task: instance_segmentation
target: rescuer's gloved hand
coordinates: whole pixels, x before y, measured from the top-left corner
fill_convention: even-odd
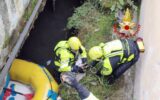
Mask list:
[[[74,87],[75,87],[78,82],[77,81],[75,75],[75,73],[71,72],[63,72],[65,73],[61,73],[61,79],[63,83],[67,83],[69,86]]]
[[[96,72],[96,75],[100,77],[102,76],[102,75],[100,70]]]
[[[83,64],[87,63],[87,58],[81,58]]]
[[[108,75],[107,83],[110,85],[112,85],[115,81],[114,75],[110,75],[109,77]]]
[[[91,68],[96,66],[97,63],[99,63],[99,61],[92,61],[89,65]]]
[[[79,73],[84,73],[83,69],[80,67],[76,65],[74,65],[71,71],[76,73],[81,72]]]
[[[88,90],[87,88],[86,88],[78,82],[77,81],[75,77],[72,72],[64,72],[66,73],[62,73],[61,76],[62,82],[64,82],[71,86],[71,87],[75,88],[79,95],[81,99],[82,100],[100,100],[98,99],[89,91]]]
[[[86,58],[79,58],[76,62],[74,66],[72,68],[72,72],[78,72],[83,73],[85,71],[83,71],[86,67],[87,63],[85,62],[87,62]]]

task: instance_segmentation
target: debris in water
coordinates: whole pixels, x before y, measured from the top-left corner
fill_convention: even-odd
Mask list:
[[[46,63],[47,67],[48,66],[51,64],[52,60],[48,60]]]

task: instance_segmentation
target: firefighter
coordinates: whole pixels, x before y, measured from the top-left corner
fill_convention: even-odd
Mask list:
[[[83,66],[86,64],[87,60],[87,54],[85,49],[82,45],[80,41],[77,37],[70,37],[68,40],[68,41],[63,40],[59,42],[58,43],[55,47],[54,50],[55,54],[55,58],[54,62],[57,67],[58,67],[58,71],[61,72],[66,72],[70,71],[75,72],[82,72]]]
[[[124,39],[114,40],[110,42],[106,43],[101,43],[100,45],[92,47],[89,51],[89,57],[90,57],[92,61],[91,66],[95,66],[97,63],[101,63],[102,66],[97,66],[99,67],[99,71],[98,69],[97,74],[100,75],[107,76],[108,78],[108,84],[112,84],[117,79],[128,69],[134,64],[138,61],[139,57],[139,54],[145,50],[143,40],[142,38],[137,38],[136,41],[135,41],[131,39]]]

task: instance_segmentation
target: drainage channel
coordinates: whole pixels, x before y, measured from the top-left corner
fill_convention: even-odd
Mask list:
[[[58,41],[65,39],[66,35],[66,27],[68,16],[69,18],[72,14],[74,10],[74,8],[79,6],[80,4],[81,3],[77,0],[56,0],[55,12],[54,10],[53,12],[52,0],[47,0],[45,7],[43,12],[40,13],[37,19],[34,24],[34,26],[31,31],[30,34],[30,35],[25,42],[18,56],[18,58],[33,62],[43,66],[46,66],[49,71],[55,78],[59,83],[59,73],[54,70],[54,64],[53,60],[54,56],[54,50],[53,52],[54,47]],[[47,65],[48,60],[49,61],[51,61],[51,64]]]

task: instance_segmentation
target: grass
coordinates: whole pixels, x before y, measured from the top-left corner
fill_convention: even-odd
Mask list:
[[[88,33],[83,32],[83,30],[80,31],[82,31],[79,36],[81,39],[82,40],[83,40],[82,42],[85,46],[88,51],[89,49],[90,48],[96,45],[97,45],[102,42],[106,42],[110,40],[111,40],[112,24],[112,16],[104,16],[104,15],[100,17],[98,21],[99,22],[95,22],[98,24],[94,27],[93,27],[94,29],[90,31],[88,31]]]
[[[77,28],[78,29],[80,33],[79,36],[82,41],[82,42],[85,46],[87,50],[91,47],[95,45],[97,45],[102,42],[106,42],[110,40],[111,38],[112,28],[112,24],[114,17],[112,14],[104,14],[99,11],[96,7],[94,7],[92,3],[88,2],[85,2],[82,6],[75,9],[75,12],[72,17],[69,18],[67,28],[69,29],[73,27]]]

